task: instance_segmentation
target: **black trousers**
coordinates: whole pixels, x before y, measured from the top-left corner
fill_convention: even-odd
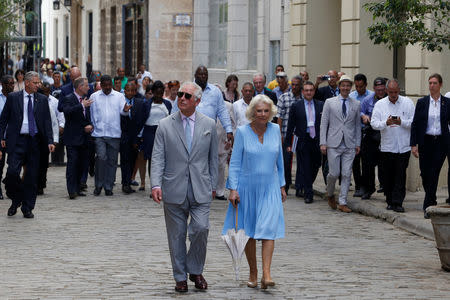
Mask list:
[[[404,153],[400,153],[382,152],[382,157],[384,176],[384,188],[386,199],[387,204],[393,206],[401,206],[405,197],[406,191],[406,170],[408,166],[409,162],[410,155],[410,151]]]
[[[362,186],[365,192],[372,193],[376,190],[375,187],[375,167],[378,166],[378,179],[380,183],[380,186],[383,186],[383,175],[381,159],[381,153],[379,149],[380,144],[380,140],[375,137],[375,134],[379,136],[379,132],[372,131],[374,132],[369,132],[363,136],[361,148],[362,172]]]
[[[362,176],[362,170],[361,166],[362,160],[362,148],[361,151],[357,154],[355,156],[352,167],[352,171],[355,184],[355,190],[359,190],[362,186],[363,181]]]
[[[286,183],[285,190],[287,191],[292,183],[292,167],[293,153],[287,151],[285,146],[283,144],[283,155],[284,165],[285,183]]]
[[[134,168],[138,153],[138,149],[135,148],[132,143],[128,141],[128,139],[125,140],[121,139],[120,148],[120,163],[122,179],[122,186],[130,186],[131,182],[132,173]]]
[[[8,165],[7,171],[4,182],[7,196],[12,200],[12,205],[17,207],[22,206],[21,210],[25,212],[33,210],[35,206],[37,191],[37,178],[39,166],[39,154],[40,150],[39,143],[39,137],[37,136],[32,137],[28,135],[19,135],[14,149],[10,149],[8,152],[8,157],[7,161]],[[26,169],[23,182],[20,176],[23,165],[26,165]]]
[[[47,176],[47,172],[49,165],[49,153],[48,144],[42,141],[40,141],[39,145],[40,149],[39,156],[38,180],[38,189],[42,189],[46,188]]]
[[[62,165],[64,162],[64,154],[65,156],[64,150],[63,135],[60,134],[59,137],[59,142],[60,143],[56,144],[54,152],[51,153],[51,160],[52,164],[58,165]]]
[[[297,144],[297,161],[296,184],[296,188],[299,189],[298,183],[301,184],[304,191],[305,198],[313,198],[313,184],[317,176],[321,163],[322,155],[321,155],[318,137],[314,139],[306,136],[305,141]]]
[[[67,154],[66,182],[68,195],[75,194],[80,192],[80,183],[86,183],[82,182],[82,178],[83,174],[86,169],[88,158],[88,151],[87,144],[83,144],[76,146],[66,146]]]
[[[0,151],[2,152],[2,158],[0,160],[0,193],[1,191],[1,182],[3,174],[3,171],[6,159],[7,154],[6,152],[6,148],[0,147]]]
[[[326,153],[325,155],[322,155],[322,163],[321,165],[323,178],[326,186],[327,183],[327,177],[329,170],[328,162]]]
[[[422,182],[425,192],[425,197],[423,205],[423,210],[430,206],[436,205],[436,193],[440,172],[448,151],[446,144],[441,136],[432,137],[434,136],[425,135],[424,144],[419,147],[419,165],[421,173]]]

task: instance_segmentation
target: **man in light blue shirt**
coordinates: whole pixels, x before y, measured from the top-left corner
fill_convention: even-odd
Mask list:
[[[363,99],[369,96],[373,96],[374,92],[367,89],[367,78],[364,74],[358,73],[354,77],[355,90],[350,93],[349,97],[357,100],[361,103]],[[362,152],[356,155],[352,167],[355,184],[355,190],[354,197],[362,197],[364,194],[362,187],[363,184],[361,162],[361,158]],[[363,126],[362,122],[361,124],[362,128]],[[362,118],[362,111],[361,116]]]
[[[107,196],[113,196],[112,192],[117,166],[118,153],[120,148],[121,126],[120,115],[129,116],[129,110],[132,106],[127,104],[124,95],[116,91],[112,90],[112,78],[107,75],[103,75],[100,80],[101,90],[96,92],[91,95],[90,100],[92,103],[90,107],[90,114],[93,131],[92,136],[95,140],[96,154],[95,186],[94,195],[99,196],[103,187]]]
[[[5,105],[8,94],[13,92],[14,88],[14,80],[13,76],[9,75],[4,75],[1,79],[2,90],[0,92],[0,115]],[[3,154],[0,160],[0,183],[2,178],[3,170],[5,163],[6,153],[5,148],[1,147],[0,146],[0,150]],[[0,199],[4,198],[2,193],[1,184],[0,187]]]
[[[229,113],[224,102],[223,96],[221,92],[218,88],[213,85],[208,83],[208,69],[204,66],[200,65],[197,69],[194,76],[195,78],[195,82],[202,88],[202,92],[201,101],[196,108],[196,112],[197,111],[211,118],[216,121],[218,117],[222,124],[227,134],[228,141],[233,141],[233,136],[232,127]],[[176,99],[172,109],[172,113],[176,112],[179,110],[177,105],[177,101]]]

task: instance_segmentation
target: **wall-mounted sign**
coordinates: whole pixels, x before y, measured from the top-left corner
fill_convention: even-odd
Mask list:
[[[192,26],[191,21],[191,15],[189,14],[177,14],[173,16],[173,25],[176,26]]]

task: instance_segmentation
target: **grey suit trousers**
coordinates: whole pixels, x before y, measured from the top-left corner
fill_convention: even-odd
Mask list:
[[[120,147],[120,138],[96,137],[95,140],[96,156],[95,183],[95,187],[99,188],[103,188],[106,190],[112,190],[114,183],[116,175],[117,166],[118,158],[118,154]]]
[[[334,194],[336,180],[337,180],[341,174],[341,185],[339,197],[339,205],[347,205],[347,196],[351,180],[352,170],[352,166],[356,151],[355,148],[346,148],[344,141],[342,141],[338,148],[327,148],[327,155],[329,168],[329,172],[327,176],[327,194],[330,196]]]
[[[209,222],[210,202],[201,204],[196,203],[192,188],[191,180],[189,179],[188,189],[185,201],[181,204],[170,204],[164,203],[164,210],[167,234],[174,278],[176,282],[180,281],[187,280],[187,273],[191,274],[198,275],[203,273],[203,269],[206,257],[207,245],[207,241],[209,230]],[[188,251],[186,245],[186,235],[187,231],[189,235],[190,247]],[[190,221],[188,226],[188,218],[190,215]]]

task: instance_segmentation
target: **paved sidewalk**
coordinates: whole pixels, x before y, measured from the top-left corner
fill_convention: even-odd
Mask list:
[[[354,191],[354,185],[350,187],[348,202],[348,206],[354,211],[362,214],[380,219],[390,223],[402,229],[434,241],[434,234],[430,219],[424,219],[422,207],[425,193],[423,191],[411,192],[407,191],[403,206],[405,209],[405,213],[397,213],[391,210],[386,210],[385,196],[381,193],[374,193],[369,200],[363,200],[358,197],[353,197]],[[320,170],[314,185],[315,194],[325,199],[325,195],[326,187]],[[438,205],[446,205],[445,200],[448,196],[447,187],[439,188],[437,194],[437,198]],[[337,183],[335,194],[338,195],[339,191],[339,186]],[[293,188],[291,193],[295,192]]]
[[[204,274],[210,286],[206,292],[197,292],[190,282],[188,295],[178,295],[174,289],[162,207],[148,198],[149,190],[126,196],[120,192],[120,185],[115,186],[113,197],[92,196],[93,179],[89,178],[88,196],[72,200],[68,199],[65,184],[65,168],[50,168],[48,186],[44,195],[38,197],[34,219],[24,219],[21,214],[8,218],[6,212],[11,202],[6,199],[0,202],[0,299],[240,299],[448,299],[450,294],[449,273],[442,271],[435,242],[409,233],[377,219],[356,213],[346,214],[331,210],[325,201],[316,196],[313,204],[306,204],[291,194],[284,205],[285,211],[286,237],[276,241],[271,273],[277,285],[268,291],[247,288],[248,267],[244,257],[241,266],[241,280],[235,282],[229,252],[220,237],[227,205],[225,201],[212,201],[207,259]],[[259,279],[261,275],[260,242],[258,245]],[[120,171],[116,180],[120,183]]]

